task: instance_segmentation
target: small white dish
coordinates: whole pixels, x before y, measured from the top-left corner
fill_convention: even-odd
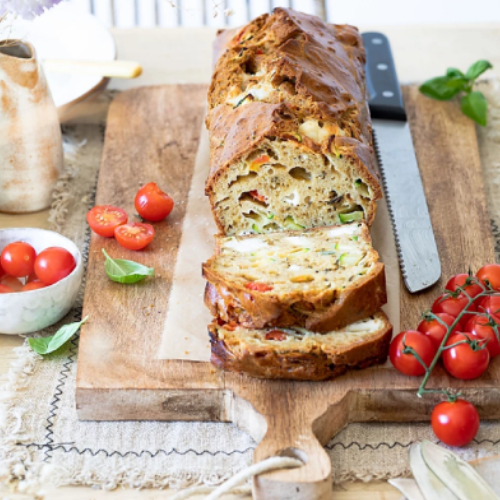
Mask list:
[[[77,296],[82,279],[83,269],[82,255],[76,245],[69,239],[55,232],[33,228],[9,228],[0,230],[0,253],[10,242],[21,241],[28,243],[34,247],[37,253],[49,247],[62,247],[71,252],[76,261],[76,268],[67,277],[48,287],[32,291],[4,294],[0,294],[0,334],[23,334],[32,333],[43,329],[55,323],[64,317],[70,310]]]

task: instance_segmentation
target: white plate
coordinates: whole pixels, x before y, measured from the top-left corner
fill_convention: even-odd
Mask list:
[[[32,21],[14,19],[12,29],[4,28],[0,34],[2,39],[7,35],[11,38],[23,38],[31,42],[35,46],[39,59],[63,59],[109,61],[116,59],[116,47],[112,36],[109,32],[96,18],[89,14],[81,11],[68,2],[64,1]],[[56,106],[60,114],[71,106],[91,93],[105,86],[109,80],[98,76],[55,73],[46,72],[49,85]]]

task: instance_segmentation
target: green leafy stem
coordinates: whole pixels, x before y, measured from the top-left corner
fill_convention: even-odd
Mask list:
[[[465,74],[457,68],[447,68],[446,75],[433,78],[423,83],[420,87],[420,92],[431,98],[444,101],[449,100],[458,94],[462,94],[461,101],[461,108],[463,113],[481,126],[485,126],[487,122],[487,102],[482,92],[472,89],[477,78],[486,71],[494,66],[488,61],[484,60],[479,60],[471,65]]]
[[[499,326],[489,312],[480,313],[474,310],[469,310],[472,304],[484,297],[495,296],[500,296],[500,293],[492,288],[488,282],[484,284],[477,278],[469,274],[469,276],[461,287],[457,287],[455,291],[447,291],[443,299],[450,297],[456,297],[462,293],[469,300],[465,307],[450,326],[438,316],[431,312],[426,312],[423,317],[429,321],[434,319],[447,329],[446,333],[431,363],[427,366],[418,354],[412,347],[405,344],[405,337],[403,337],[403,354],[412,354],[425,369],[425,374],[418,390],[417,395],[421,397],[426,394],[436,393],[445,395],[451,402],[459,396],[447,389],[427,389],[426,386],[431,375],[443,352],[458,345],[466,343],[470,345],[473,350],[479,350],[487,347],[487,340],[481,340],[471,339],[463,333],[464,339],[450,345],[446,345],[450,336],[456,327],[466,315],[482,315],[488,318],[488,325],[492,327],[498,341],[500,341]],[[475,283],[481,287],[482,292],[474,297],[472,297],[466,292],[465,288]]]

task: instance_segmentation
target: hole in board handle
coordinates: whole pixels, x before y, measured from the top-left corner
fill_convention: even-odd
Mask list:
[[[290,448],[286,448],[278,451],[275,455],[282,457],[287,457],[294,458],[299,460],[305,464],[308,462],[308,455],[303,451],[297,448],[291,447]]]

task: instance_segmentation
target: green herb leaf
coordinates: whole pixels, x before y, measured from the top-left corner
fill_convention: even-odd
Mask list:
[[[487,122],[487,102],[483,94],[478,91],[474,91],[467,95],[462,98],[461,103],[461,108],[463,113],[470,118],[480,125],[485,126]]]
[[[112,281],[125,284],[131,284],[136,283],[144,279],[148,276],[154,276],[154,268],[150,268],[130,260],[116,259],[111,258],[103,248],[102,251],[106,258],[105,265],[105,270],[107,275]]]
[[[469,82],[466,78],[453,76],[443,76],[434,78],[423,83],[420,87],[420,92],[429,97],[439,100],[449,100],[462,90],[464,90]]]
[[[452,68],[452,67],[447,69],[446,76],[451,77],[460,77],[464,78],[465,77],[464,73],[460,70],[456,68]]]
[[[489,61],[483,60],[479,60],[472,64],[469,68],[465,76],[470,80],[474,80],[483,73],[487,70],[493,67]]]
[[[67,342],[79,329],[88,319],[88,316],[81,321],[62,326],[54,335],[48,337],[30,338],[28,340],[30,347],[37,353],[41,355],[45,355],[53,352]]]

